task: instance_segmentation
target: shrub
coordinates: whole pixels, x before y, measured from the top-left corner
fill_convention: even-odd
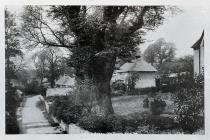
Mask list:
[[[182,85],[179,83],[175,84],[163,85],[160,86],[160,88],[161,92],[164,93],[170,92],[174,92],[178,90],[179,90]]]
[[[50,113],[54,116],[59,120],[63,120],[64,122],[68,124],[72,123],[76,123],[82,115],[82,113],[83,107],[81,105],[77,104],[76,104],[71,100],[67,97],[57,97],[53,102],[51,107],[50,108]]]
[[[109,123],[108,119],[105,117],[99,116],[92,114],[90,115],[89,115],[82,117],[79,121],[79,126],[91,132],[102,133],[109,133],[113,132],[112,126],[111,123]]]
[[[170,129],[178,126],[177,125],[176,123],[175,123],[173,118],[166,117],[160,116],[152,116],[154,115],[147,117],[146,120],[146,124],[150,126],[148,127],[155,128],[158,130],[161,130]]]
[[[153,115],[159,115],[164,111],[166,106],[166,102],[160,99],[154,99],[154,101],[151,101],[151,104],[150,109]]]
[[[121,81],[115,81],[111,86],[111,88],[115,91],[126,91],[126,84],[125,84]]]
[[[135,113],[128,116],[123,116],[115,115],[115,114],[104,117],[102,116],[98,116],[94,114],[92,114],[82,117],[79,121],[79,126],[91,132],[102,133],[110,133],[114,132],[119,133],[131,133],[137,131],[138,127],[146,122],[144,116],[143,118],[141,113]]]
[[[188,87],[182,88],[175,93],[175,107],[176,105],[175,113],[177,116],[177,122],[178,122],[180,127],[187,133],[192,133],[199,129],[204,127],[204,78],[202,74],[197,76],[196,76],[194,80],[193,80],[188,84],[192,85]]]
[[[46,97],[46,93],[47,89],[43,86],[41,85],[39,88],[39,93],[44,97]]]
[[[6,116],[6,134],[18,134],[19,132],[19,127],[18,125],[16,112],[18,107],[19,107],[21,100],[18,95],[17,95],[15,91],[16,91],[16,88],[12,87],[9,85],[10,86],[6,86],[6,96],[5,94],[6,100],[6,106],[5,110]]]

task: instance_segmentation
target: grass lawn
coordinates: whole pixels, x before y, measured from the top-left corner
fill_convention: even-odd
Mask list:
[[[150,110],[147,108],[143,108],[143,100],[148,96],[146,95],[134,95],[130,96],[123,96],[113,97],[112,99],[112,103],[114,110],[115,113],[119,115],[127,115],[129,114],[138,112],[139,113],[147,111],[149,112]],[[159,93],[159,94],[164,101],[166,101],[167,106],[166,107],[164,114],[172,114],[173,112],[173,108],[174,108],[172,99],[165,94]],[[152,101],[153,99],[154,98],[149,98],[149,101]]]

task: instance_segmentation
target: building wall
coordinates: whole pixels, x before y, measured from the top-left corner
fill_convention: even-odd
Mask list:
[[[204,67],[204,41],[202,40],[201,44],[200,49],[196,50],[194,50],[194,74],[198,74],[203,71],[202,70]]]
[[[199,71],[199,50],[194,50],[194,73],[196,74],[197,73],[198,75]]]
[[[204,41],[203,39],[201,43],[200,56],[200,72],[202,72],[202,70],[204,67]]]
[[[143,72],[145,73],[140,73],[140,78],[136,83],[135,88],[142,88],[151,87],[155,87],[156,85],[156,84],[155,80],[156,76],[155,72],[149,73],[151,72],[147,73],[149,72]]]

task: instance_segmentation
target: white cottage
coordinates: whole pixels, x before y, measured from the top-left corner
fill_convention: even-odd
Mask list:
[[[141,58],[140,58],[128,63],[126,63],[120,67],[120,70],[117,70],[115,75],[114,76],[112,80],[121,80],[126,84],[128,84],[128,79],[132,73],[139,73],[140,78],[136,81],[135,86],[135,88],[139,88],[154,87],[156,86],[156,74],[157,70],[150,64],[145,61]]]
[[[202,71],[204,67],[204,30],[201,36],[194,44],[191,48],[195,49],[194,50],[194,74],[200,74]]]

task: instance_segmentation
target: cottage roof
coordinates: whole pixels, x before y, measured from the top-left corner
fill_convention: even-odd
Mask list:
[[[191,48],[195,49],[195,50],[199,49],[202,41],[204,37],[204,29],[201,36],[196,42],[195,42]]]
[[[144,60],[140,58],[141,59],[137,59],[132,62],[128,63],[126,63],[119,68],[121,69],[117,71],[120,72],[155,72],[157,71],[152,65],[148,63]]]
[[[73,86],[75,82],[75,78],[69,77],[71,76],[64,75],[65,76],[62,76],[59,78],[60,79],[56,81],[56,85],[62,85],[69,86]]]

